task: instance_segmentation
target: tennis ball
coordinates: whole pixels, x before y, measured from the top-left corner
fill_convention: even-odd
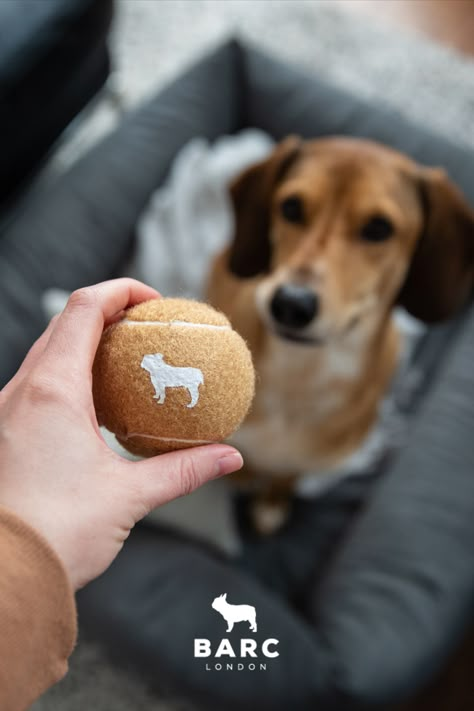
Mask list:
[[[244,341],[233,329],[225,316],[206,304],[184,299],[162,298],[145,302],[128,309],[121,320],[106,328],[101,339],[93,367],[93,397],[99,423],[115,434],[119,442],[133,454],[152,456],[162,452],[225,440],[239,426],[248,411],[254,394],[255,376],[250,353]]]

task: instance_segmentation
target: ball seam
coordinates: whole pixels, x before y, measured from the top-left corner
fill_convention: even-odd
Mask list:
[[[187,443],[192,444],[213,444],[217,442],[214,440],[189,439],[158,436],[147,434],[135,432],[134,433],[130,433],[125,436],[119,437],[123,440],[128,440],[134,437],[139,437],[156,440],[162,441],[175,442]]]
[[[125,319],[117,323],[117,325],[148,326],[173,326],[195,328],[201,328],[213,330],[223,330],[232,331],[231,327],[227,325],[205,324],[191,322],[179,321],[178,320],[165,322],[159,321],[140,321]]]

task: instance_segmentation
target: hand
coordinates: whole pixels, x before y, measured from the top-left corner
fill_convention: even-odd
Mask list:
[[[18,372],[0,393],[0,504],[12,510],[44,536],[63,562],[75,590],[104,571],[118,554],[135,523],[154,508],[191,491],[212,478],[240,469],[243,460],[237,451],[227,445],[209,445],[165,454],[139,462],[126,461],[107,447],[101,435],[93,406],[91,368],[104,326],[118,319],[126,307],[160,295],[156,291],[132,279],[118,279],[74,292],[62,313],[54,319],[29,352]]]

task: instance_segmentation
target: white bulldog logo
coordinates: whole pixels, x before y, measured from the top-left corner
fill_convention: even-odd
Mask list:
[[[164,404],[166,397],[166,388],[184,387],[188,390],[191,400],[187,405],[188,408],[194,408],[199,399],[199,386],[204,383],[203,373],[200,369],[191,367],[176,367],[165,363],[163,354],[157,353],[144,356],[141,362],[141,367],[150,374],[152,384],[155,389],[155,394],[154,399],[158,400],[158,404]]]
[[[236,605],[227,602],[227,592],[213,599],[212,608],[219,612],[223,616],[227,623],[227,632],[230,632],[236,622],[246,621],[250,623],[250,631],[257,632],[256,614],[256,610],[253,606],[244,604]]]

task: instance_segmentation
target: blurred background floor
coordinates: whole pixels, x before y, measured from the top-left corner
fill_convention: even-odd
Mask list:
[[[239,34],[259,46],[301,66],[358,95],[379,101],[459,143],[474,144],[474,60],[453,47],[445,35],[445,44],[434,43],[428,36],[435,24],[446,34],[450,21],[467,32],[473,17],[474,0],[255,0],[118,0],[111,42],[114,70],[110,83],[125,108],[131,108],[164,85],[203,52],[207,51],[230,35]],[[120,120],[114,101],[98,101],[84,121],[79,121],[62,144],[50,169],[63,169]],[[474,47],[474,31],[471,36]]]
[[[374,18],[379,17],[392,21],[407,29],[417,31],[439,42],[470,55],[474,55],[474,0],[334,0],[349,10],[361,11]]]
[[[112,39],[113,76],[111,86],[126,110],[131,108],[159,89],[200,55],[234,33],[355,94],[377,101],[462,145],[474,146],[474,60],[454,48],[467,49],[447,36],[448,21],[439,19],[459,10],[452,9],[463,0],[281,0],[118,0]],[[111,711],[183,711],[182,703],[164,701],[147,689],[140,681],[114,669],[105,659],[99,648],[81,641],[71,660],[69,676],[34,706],[34,711]],[[48,172],[52,175],[64,169],[121,120],[116,105],[106,93],[69,131],[55,153]],[[431,5],[447,6],[437,10],[439,29],[427,29],[434,23]],[[440,38],[446,44],[437,44],[426,37],[427,33]],[[465,14],[461,24],[467,33],[468,23]],[[472,2],[467,0],[472,24]]]

